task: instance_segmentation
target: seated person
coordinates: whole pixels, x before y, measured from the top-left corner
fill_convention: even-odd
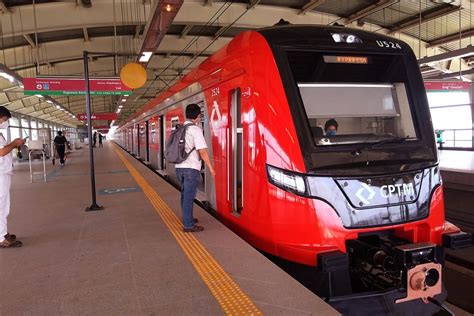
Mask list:
[[[327,136],[335,136],[337,132],[338,126],[338,124],[336,120],[334,119],[330,119],[325,123],[324,130]]]

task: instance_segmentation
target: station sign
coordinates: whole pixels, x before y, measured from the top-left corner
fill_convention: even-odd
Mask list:
[[[118,118],[118,114],[116,113],[93,113],[91,116],[91,120],[115,120]],[[76,115],[76,117],[81,121],[86,121],[87,119],[87,115],[85,113],[81,113]]]
[[[23,78],[24,90],[24,95],[34,95],[38,94],[45,95],[85,95],[85,79],[78,77],[43,77],[39,78]],[[129,95],[132,93],[131,89],[124,85],[120,79],[120,78],[89,78],[90,88],[90,95]]]
[[[460,91],[469,91],[469,82],[457,81],[425,81],[424,83],[426,91],[429,92],[439,92]]]

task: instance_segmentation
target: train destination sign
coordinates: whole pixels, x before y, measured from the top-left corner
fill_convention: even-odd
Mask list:
[[[93,113],[91,116],[91,120],[116,120],[118,117],[117,113]],[[77,118],[82,121],[86,121],[87,119],[87,115],[84,113],[80,113],[82,114],[77,114]]]
[[[40,78],[23,78],[24,90],[24,95],[85,95],[85,79],[78,77],[42,77]],[[123,84],[119,78],[89,78],[91,95],[129,95],[132,93],[130,89]]]
[[[368,64],[368,57],[360,56],[323,56],[324,58],[324,62],[327,63],[338,63],[357,64]]]

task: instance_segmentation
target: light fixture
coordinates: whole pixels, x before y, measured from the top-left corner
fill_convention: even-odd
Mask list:
[[[165,6],[165,10],[168,12],[171,12],[172,8],[170,4],[168,4]]]
[[[22,77],[16,73],[16,72],[5,65],[0,63],[0,77],[1,77],[9,81],[10,83],[15,84],[19,87],[24,88]]]
[[[332,39],[333,37],[334,42],[339,43],[347,43],[351,44],[356,43],[362,43],[362,41],[358,36],[351,34],[335,33],[331,33]]]
[[[116,112],[117,114],[121,112],[121,108],[120,108],[119,109],[118,108]]]
[[[126,102],[128,100],[126,98],[122,98],[121,100],[122,102]]]
[[[125,94],[122,96],[127,97],[129,96],[129,94]]]
[[[120,109],[123,108],[123,105],[119,105],[118,109],[119,107]]]
[[[150,59],[153,53],[154,52],[143,52],[139,60],[141,62],[148,62]]]
[[[58,109],[60,109],[62,108],[58,105],[56,105],[57,110]]]
[[[14,77],[4,72],[0,72],[0,77],[4,77],[2,78],[6,79],[12,83],[14,83],[15,79]]]
[[[39,94],[35,94],[35,96],[39,98],[43,98],[43,96]]]
[[[431,2],[439,4],[450,4],[456,1],[454,0],[431,0]]]

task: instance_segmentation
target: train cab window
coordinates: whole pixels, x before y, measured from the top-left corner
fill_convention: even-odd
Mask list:
[[[298,85],[300,92],[316,145],[328,145],[379,141],[384,138],[403,138],[409,140],[417,139],[408,101],[404,83],[384,84],[359,84],[355,83],[339,84],[330,83],[326,84],[312,83],[303,83]],[[329,119],[335,119],[338,126],[336,134],[328,134],[324,127]]]
[[[402,55],[364,55],[350,54],[350,56],[309,51],[287,51],[288,59],[300,96],[313,138],[315,146],[343,145],[350,144],[379,142],[391,139],[412,141],[419,138],[417,131],[416,121],[413,116],[407,89],[407,80]],[[324,129],[325,123],[332,118],[339,124],[336,133],[328,133]]]

